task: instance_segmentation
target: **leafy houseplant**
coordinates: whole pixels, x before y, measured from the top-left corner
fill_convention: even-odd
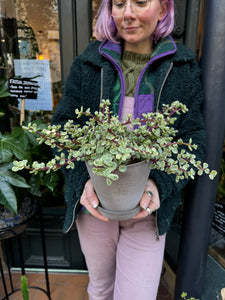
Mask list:
[[[0,200],[0,204],[4,205],[15,213],[17,213],[17,206],[20,207],[25,195],[29,192],[31,194],[35,196],[41,196],[40,184],[43,184],[41,177],[36,177],[25,170],[17,174],[11,171],[14,159],[27,159],[31,162],[35,158],[41,158],[46,160],[49,157],[46,153],[46,147],[40,147],[40,146],[34,136],[20,127],[14,127],[13,132],[11,133],[0,134],[0,191],[1,195]],[[57,180],[57,176],[56,173],[52,173],[47,177],[45,177],[44,184],[53,190],[55,186],[54,184]],[[26,190],[24,190],[13,188],[14,187],[22,188]],[[39,126],[47,126],[39,123]],[[53,178],[55,176],[55,181]]]
[[[105,177],[108,185],[119,178],[117,171],[124,173],[127,169],[127,165],[136,161],[149,161],[152,169],[162,170],[170,174],[176,174],[176,181],[189,177],[194,178],[196,172],[200,175],[207,173],[212,180],[216,175],[216,171],[210,171],[207,163],[202,163],[196,160],[196,156],[190,152],[198,146],[193,144],[191,139],[187,143],[179,139],[177,142],[174,138],[177,132],[172,126],[176,120],[175,114],[186,113],[188,110],[185,105],[178,102],[171,103],[171,106],[164,105],[162,112],[144,114],[142,119],[131,120],[131,115],[127,116],[124,121],[120,122],[118,116],[114,116],[110,109],[110,100],[102,100],[99,111],[92,114],[89,109],[84,112],[82,108],[76,111],[77,117],[85,116],[89,117],[84,126],[74,125],[72,120],[68,121],[62,129],[60,125],[49,125],[47,129],[42,130],[35,124],[29,124],[25,129],[39,137],[37,139],[40,144],[44,143],[50,147],[57,150],[57,152],[53,159],[46,163],[34,161],[31,166],[27,160],[14,161],[13,171],[17,171],[27,169],[36,174],[41,171],[49,172],[52,170],[56,171],[64,166],[67,168],[74,168],[74,162],[79,160],[86,161],[93,166],[92,171],[98,175]],[[179,150],[180,145],[185,145],[189,151]],[[66,158],[65,151],[69,154]],[[132,127],[131,131],[128,126]]]
[[[63,175],[60,173],[51,172],[48,174],[41,173],[35,176],[27,170],[23,170],[17,173],[12,171],[13,161],[16,159],[26,159],[30,162],[35,159],[41,159],[47,161],[51,156],[51,152],[46,145],[39,145],[37,141],[33,135],[20,127],[15,127],[11,133],[0,134],[0,210],[1,214],[0,223],[0,227],[5,227],[22,222],[34,213],[36,208],[36,199],[41,198],[42,204],[45,200],[45,194],[48,199],[51,193],[52,202],[57,201],[61,192],[61,200],[63,197],[63,189],[59,186],[59,182],[63,187]],[[37,122],[42,128],[48,126],[37,121]]]
[[[88,119],[84,126],[75,125],[71,119],[65,124],[63,129],[60,125],[51,125],[46,129],[41,130],[36,124],[29,124],[25,129],[38,136],[38,140],[40,144],[44,143],[55,150],[55,157],[46,163],[34,161],[31,165],[27,160],[14,161],[13,171],[20,171],[24,169],[29,169],[31,173],[37,174],[41,171],[49,172],[58,170],[62,167],[71,168],[75,167],[74,161],[85,161],[88,168],[91,177],[97,194],[101,204],[104,199],[103,208],[110,218],[114,210],[118,215],[114,218],[127,219],[138,212],[134,209],[140,208],[138,204],[149,174],[150,167],[154,169],[162,170],[170,174],[175,174],[177,181],[189,177],[194,178],[196,172],[200,175],[207,173],[212,180],[215,176],[217,171],[210,171],[207,163],[202,163],[196,160],[196,156],[190,151],[197,149],[196,145],[192,144],[192,140],[185,142],[180,139],[176,141],[175,138],[177,132],[172,126],[176,120],[175,114],[187,113],[187,107],[178,102],[174,102],[170,106],[164,105],[162,112],[143,114],[143,118],[132,120],[130,114],[120,123],[118,116],[115,116],[110,110],[110,100],[103,100],[100,104],[100,110],[92,114],[89,109],[86,111],[76,109],[76,113],[78,118],[86,116]],[[109,199],[109,195],[120,194],[117,198],[117,203],[120,204],[120,199],[124,199],[122,193],[126,196],[129,189],[123,184],[121,184],[121,178],[126,179],[130,176],[127,170],[137,162],[147,162],[148,169],[144,172],[146,176],[138,195],[134,197],[135,203],[128,207],[121,209],[127,213],[120,218],[120,207],[112,208],[113,197]],[[97,174],[96,178],[106,178],[107,185],[100,183],[99,189],[94,178],[93,174]],[[115,183],[120,176],[119,184],[116,188],[116,191],[105,188],[108,185],[116,186]],[[189,151],[180,148],[181,145],[186,146]],[[128,200],[122,201],[130,204],[130,194]],[[110,206],[104,204],[106,199]],[[140,176],[138,174],[133,182]],[[126,172],[125,176],[122,175]]]

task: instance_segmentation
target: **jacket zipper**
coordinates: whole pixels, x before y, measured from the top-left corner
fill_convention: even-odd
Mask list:
[[[150,60],[142,70],[138,78],[135,90],[134,97],[135,100],[138,99],[138,93],[142,79],[146,71],[156,60],[155,58],[154,58]],[[133,117],[136,118],[136,116]]]
[[[66,231],[65,230],[65,234],[66,232],[67,234],[73,225],[75,219],[75,215],[76,209],[80,201],[80,198],[76,203],[73,209],[73,215],[70,225]],[[99,105],[101,103],[103,96],[103,66],[101,69],[101,79],[100,94],[100,101]]]
[[[103,70],[103,66],[101,69],[101,79],[100,94],[100,104],[101,102],[103,99],[102,100],[103,96],[103,73],[104,75]]]
[[[155,218],[155,224],[156,230],[155,234],[156,236],[156,241],[160,241],[159,233],[157,221],[158,213],[158,211],[156,211]]]
[[[80,201],[80,198],[76,203],[73,209],[73,215],[70,225],[65,232],[66,233],[68,233],[73,225],[75,219],[75,215],[76,209]]]
[[[125,85],[124,78],[122,70],[116,61],[109,55],[100,50],[100,53],[110,61],[113,63],[116,68],[116,69],[118,72],[120,77],[121,83],[121,94],[120,103],[123,103],[123,101],[125,94]],[[122,105],[120,105],[119,108],[119,113],[118,111],[119,119],[121,122],[122,109]],[[102,74],[102,78],[101,79],[103,83],[103,72]]]
[[[170,65],[169,69],[168,69],[162,84],[160,89],[158,98],[157,100],[156,111],[158,111],[160,99],[161,97],[162,91],[164,87],[170,73],[173,67],[173,62],[171,62]]]

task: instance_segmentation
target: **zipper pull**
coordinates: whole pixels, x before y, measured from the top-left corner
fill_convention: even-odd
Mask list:
[[[160,241],[159,234],[157,230],[155,233],[156,237],[156,241]]]
[[[158,215],[158,211],[156,211],[155,214],[155,225],[156,229],[155,233],[156,237],[156,241],[159,241],[160,240],[159,235],[158,226],[157,221]]]

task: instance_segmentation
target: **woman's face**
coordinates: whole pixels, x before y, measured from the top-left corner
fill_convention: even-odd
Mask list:
[[[140,53],[151,53],[153,49],[153,43],[150,37],[153,33],[158,23],[164,16],[166,12],[167,8],[167,4],[165,1],[155,0],[151,0],[150,6],[144,14],[140,15],[136,15],[133,11],[132,5],[132,1],[128,0],[127,1],[123,15],[119,17],[116,17],[115,10],[115,4],[119,5],[118,1],[119,0],[112,0],[112,12],[113,18],[119,34],[124,41],[124,46],[125,50]],[[123,0],[119,1],[120,2],[124,2]]]

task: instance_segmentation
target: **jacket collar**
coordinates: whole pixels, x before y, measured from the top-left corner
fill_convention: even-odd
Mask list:
[[[111,57],[120,65],[121,59],[122,48],[121,44],[116,44],[107,40],[102,41],[104,42],[95,41],[89,44],[81,56],[81,59],[86,62],[101,67],[104,65],[104,59],[102,55],[103,53]],[[174,54],[172,59],[174,62],[185,61],[193,60],[195,58],[194,53],[187,48],[180,44],[175,42],[171,36],[168,36],[160,41],[155,47],[152,56],[152,60],[156,61],[166,56],[170,56]],[[181,47],[183,47],[182,51],[178,51],[176,50]],[[96,52],[96,48],[98,48],[100,52]]]
[[[170,35],[159,42],[155,47],[151,57],[151,61],[155,61],[163,57],[176,53],[177,49],[177,47],[174,41]],[[99,52],[105,54],[110,57],[113,58],[120,66],[121,61],[121,57],[122,49],[121,44],[116,44],[110,41],[107,40],[103,42],[102,43],[99,48]]]

